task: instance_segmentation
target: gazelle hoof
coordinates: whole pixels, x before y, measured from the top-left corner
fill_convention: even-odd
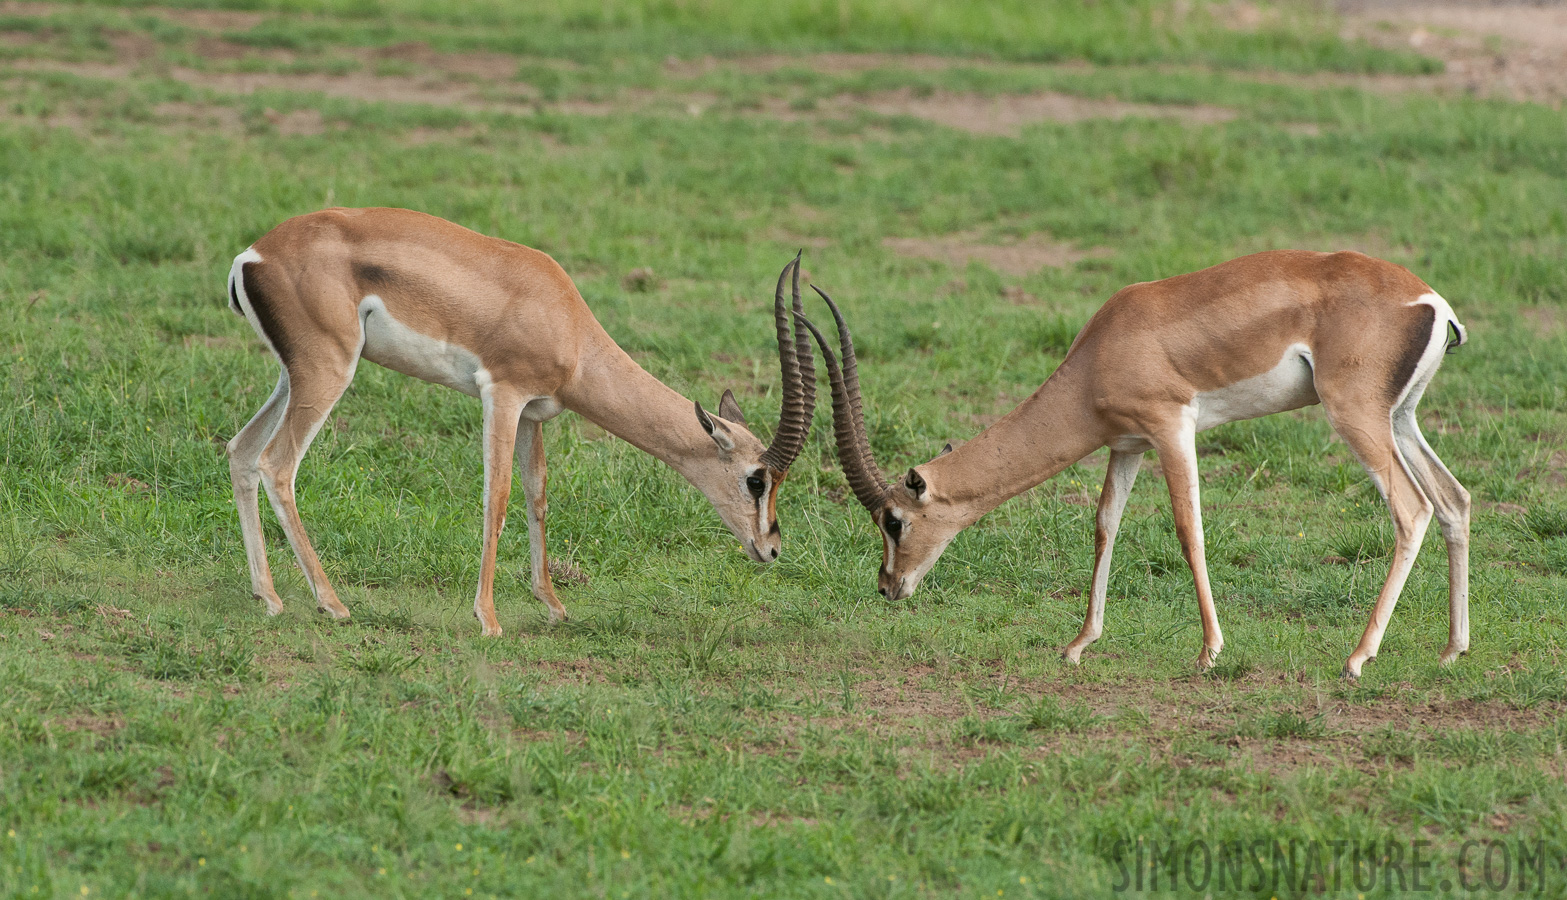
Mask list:
[[[253,597],[263,601],[266,615],[272,617],[279,615],[283,612],[284,608],[282,603],[278,598],[265,596],[258,594],[254,594]]]
[[[1447,666],[1455,662],[1460,656],[1467,655],[1468,651],[1468,647],[1457,648],[1450,646],[1440,655],[1440,665]]]
[[[481,636],[486,637],[497,637],[501,636],[503,630],[498,624],[493,626],[481,624]]]
[[[1077,648],[1069,647],[1062,651],[1062,657],[1065,662],[1076,667],[1081,664],[1081,660],[1082,648]]]
[[[341,621],[349,619],[351,614],[348,609],[340,603],[333,605],[322,604],[318,606],[318,611],[324,613],[334,620]]]
[[[1206,671],[1212,669],[1216,664],[1220,651],[1210,648],[1204,647],[1197,660],[1197,668],[1201,671]]]
[[[1342,677],[1347,680],[1356,680],[1360,677],[1363,665],[1375,657],[1368,657],[1362,661],[1352,657],[1345,663],[1342,673]]]

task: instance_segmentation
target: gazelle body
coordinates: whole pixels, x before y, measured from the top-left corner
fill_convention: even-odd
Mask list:
[[[1037,392],[971,441],[910,471],[894,484],[884,484],[865,439],[851,340],[835,305],[844,362],[841,372],[827,348],[839,455],[858,499],[869,509],[885,541],[878,589],[890,600],[909,596],[957,533],[1006,500],[1029,489],[1101,447],[1110,448],[1109,464],[1097,511],[1093,577],[1085,623],[1063,654],[1074,664],[1101,634],[1111,555],[1120,519],[1145,450],[1156,449],[1170,494],[1178,538],[1194,578],[1204,638],[1199,666],[1211,666],[1224,645],[1205,566],[1194,435],[1219,424],[1321,403],[1335,431],[1354,452],[1389,505],[1397,535],[1392,564],[1363,635],[1344,667],[1352,678],[1374,657],[1433,513],[1441,525],[1449,556],[1450,637],[1441,660],[1449,662],[1467,650],[1469,495],[1432,451],[1417,428],[1414,409],[1448,347],[1464,343],[1465,333],[1448,304],[1424,282],[1400,266],[1352,252],[1271,251],[1243,257],[1198,272],[1130,286],[1114,295],[1084,326],[1062,363]]]
[[[774,444],[767,448],[750,433],[729,391],[714,417],[641,369],[603,330],[564,271],[543,252],[479,234],[433,216],[401,209],[331,209],[287,220],[236,257],[229,278],[229,304],[249,321],[283,367],[277,387],[261,409],[228,445],[231,473],[254,592],[274,615],[283,609],[268,571],[256,491],[263,484],[320,608],[337,618],[348,617],[308,539],[294,501],[294,479],[300,460],[350,382],[360,358],[477,397],[483,406],[484,518],[481,570],[474,610],[487,636],[501,633],[492,602],[497,542],[505,521],[514,453],[523,472],[532,560],[532,591],[558,621],[567,615],[552,589],[545,549],[545,469],[541,424],[568,408],[667,463],[702,491],[754,561],[767,563],[779,556],[781,539],[776,516],[776,493],[808,429],[815,390],[808,342],[803,332],[791,336],[780,278],[774,313],[784,378],[784,410]]]

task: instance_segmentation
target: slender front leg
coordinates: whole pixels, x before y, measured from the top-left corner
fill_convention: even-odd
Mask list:
[[[527,510],[531,557],[532,590],[535,597],[548,607],[551,621],[562,622],[568,618],[566,610],[554,594],[546,551],[546,464],[541,421],[522,420],[517,430],[516,454],[522,473]]]
[[[1112,450],[1110,454],[1106,476],[1096,515],[1095,558],[1089,604],[1080,634],[1065,649],[1063,655],[1068,662],[1078,665],[1083,651],[1101,636],[1112,552],[1120,521],[1131,490],[1140,468],[1142,453]]]
[[[474,608],[484,636],[498,636],[503,632],[494,610],[493,587],[498,551],[498,541],[504,526],[511,486],[513,458],[518,422],[524,405],[515,395],[491,384],[480,391],[483,407],[484,475],[484,521],[480,576]]]
[[[1208,669],[1215,663],[1224,644],[1212,596],[1206,567],[1195,442],[1195,424],[1191,415],[1183,411],[1181,422],[1173,433],[1156,440],[1156,447],[1170,494],[1176,531],[1194,579],[1203,631],[1203,648],[1197,663],[1199,668]]]

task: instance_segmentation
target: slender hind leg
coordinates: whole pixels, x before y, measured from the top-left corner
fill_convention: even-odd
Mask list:
[[[514,450],[523,403],[514,395],[492,387],[481,390],[484,413],[484,520],[480,578],[475,601],[475,614],[481,623],[483,636],[498,636],[503,632],[494,611],[493,586],[498,550],[498,540],[504,527],[511,486]]]
[[[527,510],[531,557],[532,590],[535,598],[547,605],[552,621],[561,622],[568,618],[566,610],[554,593],[546,553],[546,534],[545,521],[547,509],[546,492],[547,473],[541,421],[523,420],[517,430],[516,453],[522,473]]]
[[[1368,624],[1359,642],[1344,665],[1344,676],[1358,678],[1365,662],[1375,657],[1399,596],[1412,568],[1433,511],[1433,505],[1414,478],[1394,436],[1391,416],[1375,407],[1336,411],[1324,397],[1330,423],[1355,453],[1387,501],[1395,528],[1396,542],[1394,555],[1387,578],[1377,598]]]
[[[1223,641],[1206,568],[1195,438],[1195,424],[1192,415],[1184,413],[1175,431],[1154,440],[1170,494],[1175,527],[1186,559],[1193,575],[1203,633],[1203,648],[1196,665],[1204,670],[1213,666],[1223,648]]]
[[[1413,395],[1393,416],[1394,436],[1403,459],[1425,495],[1431,502],[1447,548],[1449,563],[1450,634],[1448,643],[1440,658],[1443,665],[1451,663],[1469,649],[1468,609],[1468,561],[1471,502],[1469,494],[1440,460],[1419,431],[1414,412],[1414,402],[1419,395]]]
[[[1111,450],[1105,480],[1096,515],[1095,558],[1089,603],[1084,623],[1079,634],[1063,651],[1064,658],[1074,664],[1079,663],[1083,651],[1101,636],[1112,552],[1120,521],[1141,464],[1142,453]]]
[[[295,478],[300,461],[336,403],[352,381],[358,358],[356,351],[337,352],[332,348],[313,348],[311,352],[301,353],[299,358],[310,360],[309,368],[297,364],[289,370],[286,409],[272,438],[261,453],[259,468],[268,496],[320,608],[336,619],[348,618],[349,612],[338,599],[312,546],[299,515],[295,499]]]
[[[283,606],[275,590],[268,563],[259,511],[258,496],[261,474],[258,463],[264,449],[275,433],[282,419],[289,392],[288,373],[284,368],[273,393],[247,425],[242,428],[227,445],[233,489],[251,579],[253,596],[264,601],[268,615],[276,615],[282,612]]]

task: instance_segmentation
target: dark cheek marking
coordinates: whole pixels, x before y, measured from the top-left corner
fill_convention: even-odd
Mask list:
[[[781,529],[779,524],[775,517],[769,532],[772,535],[781,535]]]

